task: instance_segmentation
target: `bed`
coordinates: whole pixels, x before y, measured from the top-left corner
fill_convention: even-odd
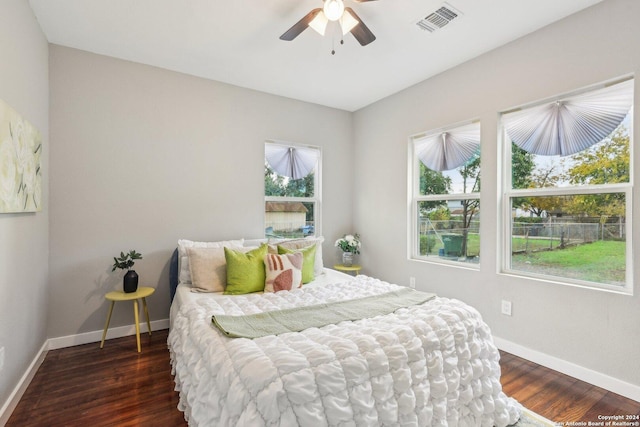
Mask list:
[[[476,310],[460,301],[424,294],[363,275],[353,277],[322,266],[321,240],[314,240],[320,249],[313,259],[314,279],[301,287],[288,290],[231,295],[194,289],[196,276],[189,280],[187,270],[193,270],[196,263],[184,268],[194,251],[176,250],[172,257],[170,275],[172,299],[168,343],[176,389],[180,395],[179,406],[190,426],[491,426],[502,427],[516,423],[520,416],[521,406],[502,392],[500,381],[499,353],[493,342],[489,329]],[[262,331],[252,338],[236,337],[214,323],[213,319],[229,320],[277,318],[281,315],[303,325],[299,331],[271,333]],[[351,310],[384,310],[362,318],[307,327],[318,312],[321,316],[335,307],[347,307]],[[421,303],[404,305],[387,313],[377,302],[400,294],[427,299]],[[263,241],[213,242],[217,245],[252,248]],[[297,240],[296,245],[310,244]]]

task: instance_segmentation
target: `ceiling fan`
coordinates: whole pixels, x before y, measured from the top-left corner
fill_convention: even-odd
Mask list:
[[[309,26],[319,33],[324,36],[328,23],[338,21],[340,25],[343,36],[350,32],[363,47],[374,41],[376,37],[369,29],[351,7],[344,7],[344,0],[323,0],[325,5],[321,8],[317,8],[312,10],[283,34],[280,37],[281,40],[292,41]],[[359,3],[376,0],[353,0]]]

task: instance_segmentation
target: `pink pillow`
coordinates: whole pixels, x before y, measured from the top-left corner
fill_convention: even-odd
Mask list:
[[[265,270],[266,278],[264,292],[277,292],[283,290],[291,290],[302,286],[302,273],[303,257],[302,253],[291,253],[282,255],[272,254],[267,254],[264,258]]]

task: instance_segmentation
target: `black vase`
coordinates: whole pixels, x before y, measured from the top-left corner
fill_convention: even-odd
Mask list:
[[[126,274],[124,275],[123,280],[123,288],[125,293],[131,293],[136,291],[138,286],[138,274],[133,270],[128,270]]]

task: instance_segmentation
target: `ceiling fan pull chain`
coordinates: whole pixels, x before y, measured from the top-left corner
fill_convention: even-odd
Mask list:
[[[335,55],[335,33],[332,33],[332,49],[331,54],[334,55]]]

